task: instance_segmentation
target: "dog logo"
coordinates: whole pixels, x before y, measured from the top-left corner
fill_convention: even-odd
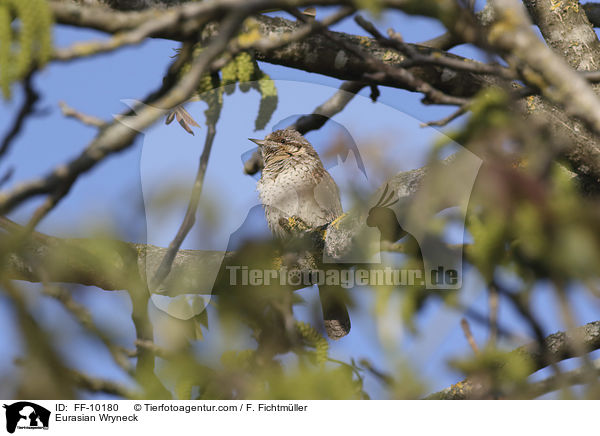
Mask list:
[[[9,433],[14,433],[16,429],[48,429],[51,412],[43,407],[31,402],[22,401],[8,405],[2,405],[6,410],[6,428]]]

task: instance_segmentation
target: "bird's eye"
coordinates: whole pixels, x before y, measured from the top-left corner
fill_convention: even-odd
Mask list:
[[[282,138],[281,141],[282,144],[286,144],[286,142],[287,142],[285,138]]]

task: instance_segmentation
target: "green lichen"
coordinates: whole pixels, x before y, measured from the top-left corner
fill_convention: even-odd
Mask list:
[[[248,48],[257,41],[260,40],[261,36],[259,24],[254,18],[249,18],[245,20],[243,28],[245,30],[239,34],[237,38],[237,42],[241,48]]]

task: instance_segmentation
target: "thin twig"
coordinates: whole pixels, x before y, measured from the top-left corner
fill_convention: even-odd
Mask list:
[[[145,389],[144,398],[161,399],[172,399],[172,394],[165,387],[155,373],[156,359],[156,355],[150,350],[137,346],[137,356],[135,376],[139,383]],[[148,312],[148,306],[150,293],[146,285],[139,277],[137,286],[133,285],[128,291],[132,304],[132,309],[131,318],[135,327],[136,341],[154,341],[153,325],[150,320]]]
[[[536,340],[535,349],[531,351],[532,355],[536,352],[536,363],[540,368],[550,366],[558,378],[563,372],[557,363],[560,359],[553,353],[544,346],[547,339],[544,335],[542,327],[536,316],[535,316],[527,303],[523,299],[527,292],[513,293],[501,286],[497,281],[493,281],[491,285],[495,288],[498,293],[508,298],[516,310],[529,325],[533,331]]]
[[[556,391],[563,388],[566,384],[569,386],[582,385],[589,382],[590,374],[597,382],[600,375],[600,360],[596,360],[592,362],[592,371],[590,372],[589,368],[583,367],[573,370],[565,372],[559,378],[555,375],[550,376],[545,379],[531,383],[526,388],[522,388],[511,396],[521,398],[527,398],[531,399],[536,398],[548,393]]]
[[[9,181],[12,177],[14,173],[14,167],[9,167],[5,173],[0,177],[0,188]]]
[[[488,343],[491,347],[495,347],[497,341],[498,333],[498,317],[499,297],[498,292],[496,287],[493,284],[489,286],[489,334]]]
[[[60,287],[43,282],[43,293],[59,301],[62,305],[79,323],[83,327],[99,339],[106,347],[112,356],[114,361],[124,370],[132,375],[132,367],[131,363],[128,359],[129,353],[122,347],[115,345],[109,337],[101,330],[97,327],[89,310],[84,306],[76,302],[66,290]]]
[[[407,59],[398,65],[403,68],[409,68],[414,66],[427,64],[445,67],[455,70],[470,72],[476,74],[495,75],[503,78],[512,80],[517,78],[516,74],[508,68],[497,65],[491,65],[478,62],[470,62],[464,59],[455,58],[437,51],[432,54],[425,54],[418,50],[414,45],[405,43],[395,38],[387,38],[380,33],[373,24],[360,15],[355,16],[355,22],[368,32],[383,46],[392,48],[407,56]]]
[[[384,82],[387,78],[404,83],[407,88],[413,91],[423,93],[426,97],[428,103],[462,106],[468,102],[466,98],[451,96],[435,88],[428,83],[414,75],[406,69],[389,65],[375,57],[366,51],[359,48],[359,47],[349,43],[332,32],[325,31],[321,32],[332,41],[364,61],[372,72],[364,74],[365,81],[370,82]],[[300,20],[305,21],[308,19],[299,12],[291,9],[290,13]]]
[[[107,124],[105,121],[97,117],[91,116],[78,111],[71,107],[67,105],[64,101],[60,101],[59,104],[62,114],[66,117],[74,118],[87,125],[99,128],[104,128]]]
[[[98,392],[113,395],[127,399],[133,399],[140,398],[140,394],[127,388],[118,383],[108,380],[92,377],[79,371],[68,369],[68,375],[78,387],[84,390],[92,392]]]
[[[40,216],[35,218],[38,222],[66,195],[79,175],[91,169],[109,155],[120,151],[131,145],[138,134],[157,120],[163,113],[155,108],[171,108],[186,101],[195,91],[202,76],[210,66],[211,62],[225,50],[230,39],[237,31],[247,13],[246,8],[239,8],[226,17],[221,31],[214,41],[202,51],[192,63],[190,71],[178,80],[175,79],[176,71],[169,75],[172,79],[165,82],[161,88],[146,99],[146,106],[140,108],[136,116],[130,118],[127,126],[117,120],[109,124],[78,157],[66,164],[60,165],[46,177],[25,183],[0,196],[0,214],[5,214],[25,200],[33,196],[43,194],[52,194],[53,197],[47,207],[40,209]]]
[[[468,105],[463,105],[446,117],[435,121],[431,121],[420,124],[420,127],[427,127],[434,126],[441,127],[445,126],[454,120],[466,113],[468,109]]]
[[[322,104],[316,108],[311,114],[300,117],[291,127],[303,134],[313,130],[317,130],[323,126],[329,118],[342,111],[358,92],[366,86],[363,82],[348,81],[343,83],[335,94]]]
[[[69,180],[63,185],[58,187],[58,189],[50,194],[45,200],[34,212],[31,218],[25,227],[25,231],[29,232],[35,229],[39,223],[58,203],[68,192],[74,180]]]
[[[19,134],[28,116],[35,112],[35,106],[39,99],[39,95],[33,86],[33,71],[23,79],[23,87],[25,95],[25,98],[11,129],[8,132],[2,141],[0,148],[0,159],[6,154],[12,142]]]
[[[138,349],[144,349],[150,351],[157,356],[164,359],[168,359],[173,357],[171,352],[159,346],[154,342],[149,340],[143,340],[139,339],[135,341],[135,344]]]
[[[591,388],[599,392],[600,392],[598,379],[594,365],[586,351],[583,339],[573,336],[569,341],[574,353],[581,356],[582,364],[582,370],[585,370],[582,375],[587,379],[587,382]],[[576,326],[576,321],[569,301],[568,300],[566,287],[561,284],[555,282],[555,290],[559,302],[559,306],[562,317],[567,329],[573,330]]]
[[[443,50],[448,50],[462,43],[462,40],[455,35],[449,32],[445,32],[437,37],[418,43],[420,45],[436,49]]]
[[[166,28],[175,25],[182,19],[183,12],[183,8],[173,8],[153,17],[154,18],[146,21],[140,22],[138,26],[129,31],[120,32],[107,40],[86,42],[78,42],[67,48],[63,49],[57,49],[53,54],[52,59],[59,61],[68,61],[78,58],[91,56],[116,50],[127,46],[139,44],[149,37],[158,33]]]
[[[48,378],[46,389],[50,388],[57,397],[64,398],[74,398],[74,392],[73,380],[68,374],[69,370],[66,366],[62,357],[55,348],[54,338],[39,324],[37,319],[31,313],[21,288],[13,281],[0,277],[0,288],[10,299],[16,314],[19,331],[22,337],[24,358],[15,358],[15,364],[23,366],[23,371],[43,371]],[[25,372],[20,382],[20,389],[24,389],[32,395],[39,386],[30,386],[30,381]]]
[[[485,315],[470,307],[457,303],[456,305],[456,309],[463,312],[465,316],[482,325],[487,326],[489,325],[489,318]],[[509,329],[499,324],[498,327],[498,335],[510,341],[514,342],[520,339],[518,335],[513,332]]]
[[[466,338],[475,355],[479,355],[480,351],[475,340],[471,331],[470,326],[466,318],[462,318],[460,324],[461,322],[461,327]]]
[[[169,273],[176,255],[184,240],[195,223],[197,210],[203,187],[208,161],[216,132],[216,128],[214,123],[210,123],[207,128],[204,147],[200,159],[196,177],[186,213],[176,235],[169,245],[167,251],[150,283],[150,288],[152,291],[157,289]]]
[[[393,386],[395,383],[393,376],[379,369],[374,367],[370,361],[366,359],[361,359],[359,363],[364,368],[376,378],[382,382],[385,385],[389,387]]]
[[[543,338],[541,345],[537,342],[528,344],[511,351],[511,355],[526,359],[532,362],[530,373],[535,372],[547,366],[550,360],[555,362],[568,359],[577,356],[569,345],[571,338],[576,337],[583,338],[583,343],[585,347],[585,352],[589,352],[600,348],[600,321],[596,321],[564,332],[558,332]],[[429,395],[426,399],[463,399],[476,397],[487,390],[485,386],[477,385],[468,378],[454,385],[439,392]],[[557,383],[562,387],[566,386],[560,378],[562,374],[557,374]]]

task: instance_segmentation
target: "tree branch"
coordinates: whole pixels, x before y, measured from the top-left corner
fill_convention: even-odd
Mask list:
[[[522,346],[512,351],[511,354],[524,358],[533,363],[533,373],[549,365],[546,356],[550,356],[555,362],[579,356],[583,353],[587,353],[600,348],[600,321],[595,321],[582,326],[563,332],[558,332],[548,336],[544,340],[543,347],[539,346],[537,342]],[[479,397],[486,392],[486,387],[478,383],[473,383],[470,379],[466,379],[439,392],[429,395],[426,399],[466,399]],[[576,341],[582,345],[579,353],[575,351],[571,344]]]
[[[80,174],[88,171],[109,155],[123,150],[130,146],[137,135],[151,125],[162,115],[162,111],[157,109],[167,109],[181,104],[192,96],[196,89],[201,77],[207,70],[210,64],[226,47],[229,40],[237,30],[248,12],[243,8],[232,13],[224,22],[219,33],[208,47],[193,61],[189,72],[171,87],[169,81],[165,81],[160,89],[147,98],[144,106],[139,108],[135,116],[129,118],[127,126],[118,119],[106,126],[79,156],[65,165],[61,165],[45,177],[25,183],[6,193],[0,193],[0,214],[5,214],[24,201],[36,195],[51,194],[49,206],[43,205],[35,221],[38,221],[69,192],[70,188]],[[174,74],[170,74],[172,83]]]
[[[154,277],[169,248],[111,240],[57,238],[34,231],[22,243],[19,251],[7,253],[4,269],[7,278],[35,282],[41,281],[75,283],[98,287],[105,290],[137,289],[142,295],[148,294],[133,279],[137,277]],[[164,295],[197,294],[210,294],[214,292],[212,287],[208,289],[202,280],[204,273],[222,270],[229,264],[236,265],[236,252],[228,252],[223,259],[223,252],[203,250],[178,250],[173,260],[171,270],[161,285]],[[397,193],[400,202],[407,201],[417,193],[430,167],[421,168],[399,173],[373,194],[373,199],[378,199],[386,185]],[[329,228],[328,240],[336,240],[336,245],[351,246],[356,223],[365,223],[365,210],[356,210],[344,215],[335,228]],[[4,217],[0,217],[0,228],[6,231],[0,234],[1,241],[21,232],[24,228]],[[221,293],[231,286],[226,275],[214,285],[214,289]],[[44,277],[36,267],[44,264]],[[452,158],[442,162],[452,162]],[[0,246],[10,246],[3,242]]]
[[[583,385],[589,383],[590,371],[586,368],[581,367],[558,375],[554,375],[542,380],[530,384],[524,392],[517,392],[514,394],[520,398],[533,399],[548,393],[556,391],[566,386]],[[592,376],[596,378],[600,377],[600,361],[597,360],[593,362],[593,372]]]
[[[98,128],[106,127],[107,123],[103,120],[97,117],[85,114],[71,107],[64,102],[60,100],[59,104],[62,114],[66,117],[75,119],[86,125]]]
[[[551,0],[525,0],[524,3],[533,21],[539,28],[548,45],[559,55],[565,59],[574,70],[585,71],[597,70],[600,57],[600,43],[583,9],[578,7],[578,3],[570,2],[564,2],[558,3]]]
[[[266,51],[257,50],[255,54],[258,60],[320,74],[344,80],[363,80],[366,74],[373,72],[364,65],[363,60],[338,45],[322,34],[312,34],[301,41],[291,43],[283,48]],[[591,186],[600,184],[600,150],[597,137],[584,128],[581,123],[568,117],[565,113],[542,100],[536,99],[528,106],[532,113],[547,121],[559,135],[570,140],[564,154],[574,171],[582,177],[585,184]],[[159,12],[151,10],[124,12],[107,9],[98,12],[96,8],[77,6],[56,1],[52,5],[58,23],[92,28],[113,34],[118,32],[130,30],[146,20],[153,18]],[[484,87],[498,85],[498,78],[492,75],[461,71],[433,64],[417,65],[407,69],[413,75],[450,96],[471,97]],[[339,39],[368,51],[370,55],[392,66],[398,65],[407,60],[405,56],[378,43],[376,39],[351,35],[339,32],[329,32]],[[256,17],[261,38],[268,40],[297,30],[301,24],[280,18],[261,16]],[[187,38],[190,32],[197,31],[199,27],[189,20],[185,24],[166,29],[152,36],[180,40]],[[437,50],[407,43],[423,56],[434,58],[439,56],[471,65],[481,64]],[[407,84],[386,76],[377,84],[405,89]],[[486,7],[477,17],[483,23],[490,23],[494,17],[492,7]],[[210,26],[202,36],[208,38],[213,33]]]

